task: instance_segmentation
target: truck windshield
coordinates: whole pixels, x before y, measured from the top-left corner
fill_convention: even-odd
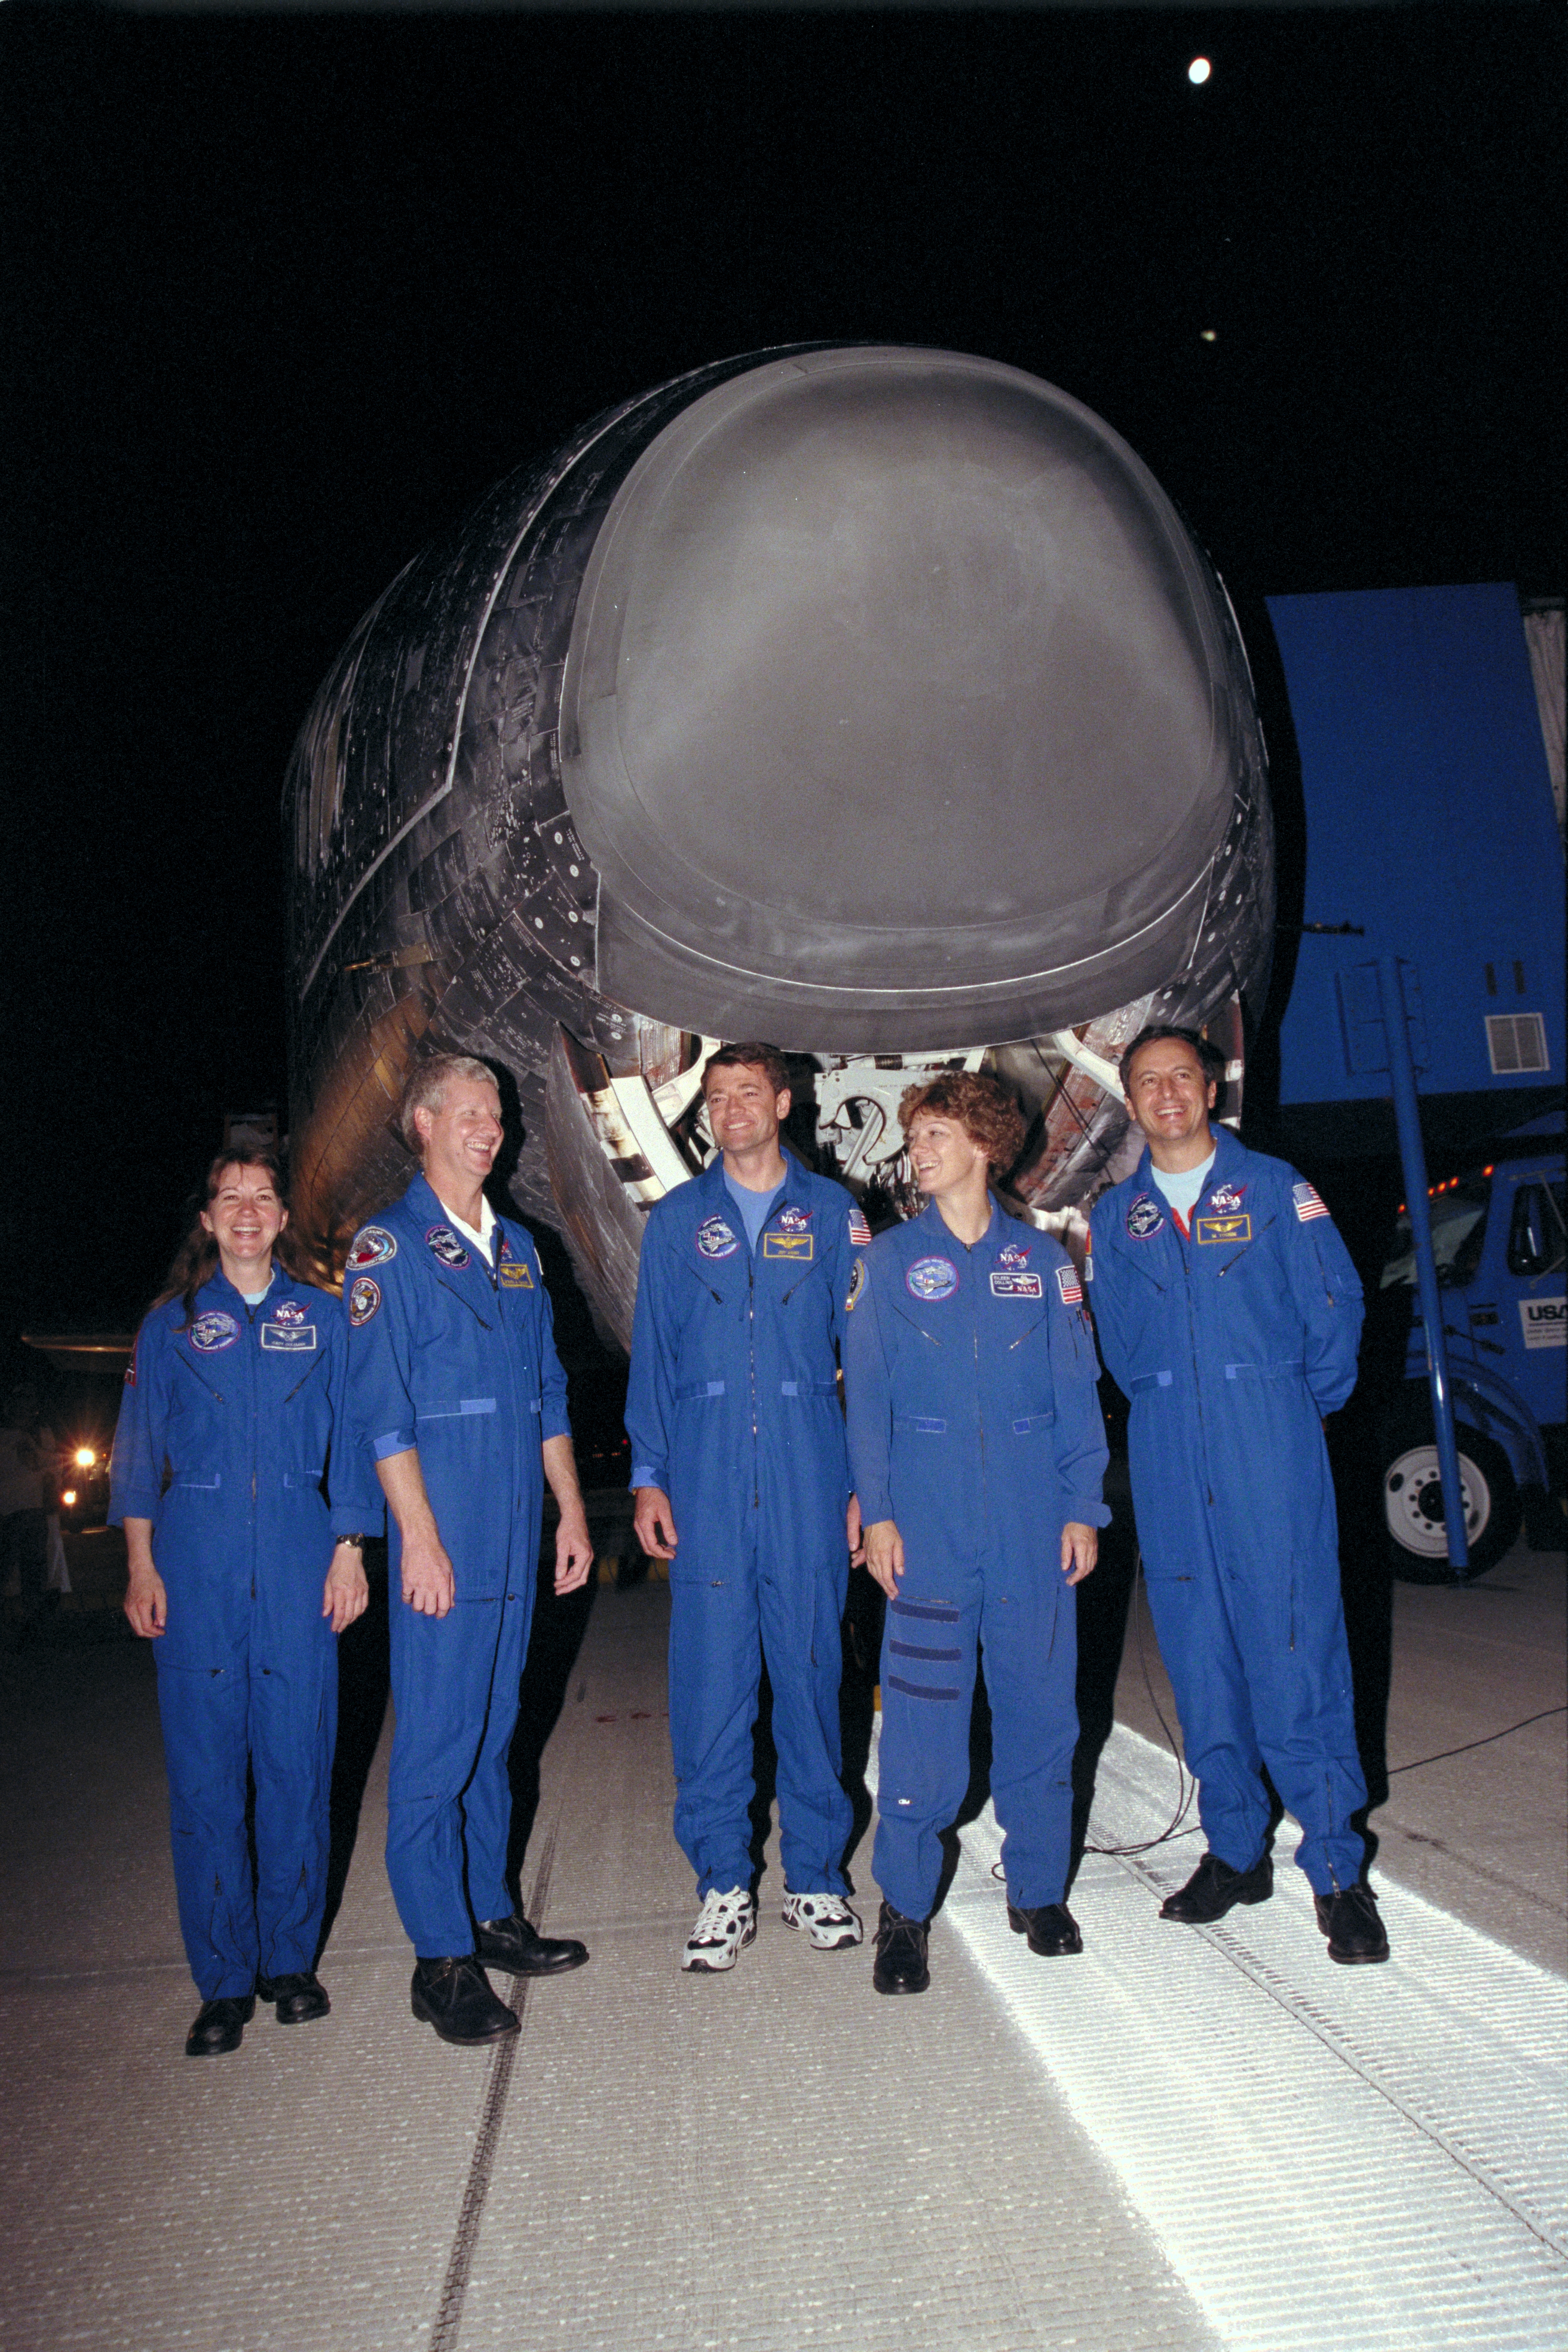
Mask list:
[[[1491,1187],[1489,1178],[1466,1179],[1434,1194],[1429,1204],[1432,1234],[1438,1282],[1447,1285],[1462,1285],[1469,1280],[1480,1259]],[[1382,1276],[1380,1288],[1416,1286],[1414,1241],[1408,1214],[1401,1212],[1392,1250]]]

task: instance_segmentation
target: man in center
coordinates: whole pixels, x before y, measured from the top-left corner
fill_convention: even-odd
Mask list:
[[[1095,1567],[1108,1452],[1096,1389],[1098,1364],[1076,1269],[1057,1242],[1005,1215],[989,1194],[988,1175],[1016,1162],[1026,1133],[1017,1105],[994,1077],[954,1071],[905,1092],[900,1111],[923,1213],[877,1238],[853,1277],[845,1371],[851,1465],[865,1527],[866,1564],[889,1598],[881,1662],[882,1727],[874,1872],[883,1893],[872,1981],[879,1994],[917,1994],[928,1987],[927,1928],[942,1873],[942,1836],[957,1816],[970,1776],[969,1735],[977,1642],[982,1643],[993,1724],[992,1799],[1000,1827],[1010,1924],[1042,1958],[1079,1953],[1082,1937],[1065,1900],[1069,1855],[1077,1645],[1075,1586]]]
[[[792,1104],[787,1067],[776,1047],[751,1041],[725,1046],[708,1061],[702,1090],[716,1153],[708,1170],[654,1205],[643,1238],[626,1413],[638,1540],[647,1555],[670,1561],[669,1715],[676,1783],[675,1836],[697,1874],[700,1911],[680,1962],[691,1973],[725,1972],[757,1934],[751,1845],[752,1737],[764,1659],[773,1692],[785,1922],[826,1951],[858,1945],[862,1934],[841,1864],[853,1814],[840,1781],[839,1685],[849,1556],[859,1542],[836,1374],[852,1266],[869,1232],[852,1197],[782,1150],[779,1132]]]

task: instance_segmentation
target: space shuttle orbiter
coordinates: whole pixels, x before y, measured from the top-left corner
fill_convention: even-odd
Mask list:
[[[761,1036],[813,1059],[821,1164],[887,1210],[908,1205],[894,1108],[903,1087],[936,1064],[984,1062],[1018,1087],[1036,1118],[1012,1188],[1035,1212],[1070,1210],[1121,1170],[1130,1149],[1112,1066],[1118,1045],[1152,1016],[1207,1024],[1240,1071],[1243,1002],[1259,1002],[1272,928],[1272,843],[1264,754],[1247,659],[1223,586],[1152,475],[1110,428],[1063,392],[1000,362],[927,349],[808,346],[722,362],[656,388],[601,416],[539,467],[512,475],[389,586],[341,653],[302,730],[287,782],[294,1213],[327,1260],[409,1174],[395,1114],[411,1063],[434,1048],[475,1052],[511,1075],[525,1134],[513,1193],[563,1233],[603,1322],[626,1339],[645,1209],[701,1164],[700,1069],[715,1038]]]

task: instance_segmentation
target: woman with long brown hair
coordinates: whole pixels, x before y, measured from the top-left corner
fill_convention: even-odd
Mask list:
[[[345,1328],[341,1301],[312,1285],[289,1230],[281,1167],[272,1152],[247,1149],[218,1154],[206,1173],[203,1204],[139,1333],[126,1380],[112,1461],[110,1521],[125,1528],[130,1573],[125,1612],[135,1632],[154,1641],[182,1932],[203,2005],[184,2043],[188,2056],[236,2050],[259,1995],[287,2024],[326,2015],[330,2001],[314,1971],[325,1892],[330,1782],[336,1727],[336,1636],[366,1605],[362,1533],[382,1523],[381,1497],[344,1417]],[[247,1822],[247,1773],[255,1780],[254,1869]]]

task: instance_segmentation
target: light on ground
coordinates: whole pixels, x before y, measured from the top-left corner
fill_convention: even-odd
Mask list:
[[[1189,81],[1195,86],[1206,83],[1212,73],[1211,62],[1205,58],[1199,56],[1191,60],[1187,70]]]

